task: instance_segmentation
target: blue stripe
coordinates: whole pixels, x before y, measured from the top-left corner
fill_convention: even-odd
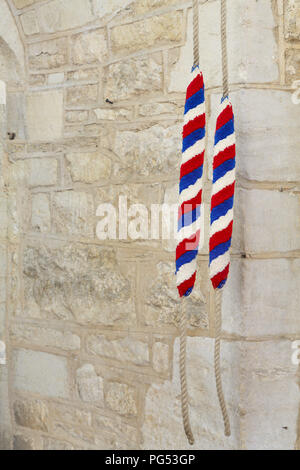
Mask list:
[[[213,249],[210,253],[210,264],[211,264],[213,260],[214,260],[220,256],[225,254],[229,249],[231,245],[231,237],[230,240],[226,242],[220,244]]]
[[[190,287],[186,292],[184,295],[184,297],[188,297],[192,292],[193,291],[193,287]]]
[[[198,168],[197,168],[190,173],[189,173],[181,178],[180,183],[180,194],[184,190],[190,186],[195,184],[196,183],[198,179],[202,178],[203,172],[203,165],[202,165]]]
[[[200,217],[201,211],[201,207],[199,204],[196,208],[191,211],[184,214],[181,217],[178,221],[178,231],[182,229],[181,228],[189,226],[193,223]]]
[[[234,199],[233,195],[232,197],[226,200],[222,203],[214,208],[213,209],[211,212],[211,224],[215,221],[219,219],[221,217],[226,215],[228,211],[232,209],[233,207]]]
[[[220,289],[226,284],[227,280],[227,277],[226,279],[221,281],[221,282],[217,288]]]
[[[219,129],[216,131],[215,138],[215,146],[219,141],[223,140],[229,136],[234,133],[234,118],[233,118],[229,121]]]
[[[193,95],[187,100],[186,99],[185,108],[185,114],[192,109],[196,108],[196,107],[204,102],[204,87],[198,91],[198,92]]]
[[[205,127],[204,127],[196,130],[192,133],[183,139],[183,143],[182,152],[184,152],[189,148],[193,146],[196,142],[204,138],[205,136]]]
[[[191,250],[193,251],[188,251],[181,256],[181,257],[176,260],[176,274],[182,266],[189,263],[194,260],[197,256],[198,252],[198,250]]]
[[[227,160],[215,169],[213,171],[213,183],[215,183],[221,178],[226,175],[226,173],[234,169],[236,164],[235,162],[235,158],[231,158],[233,159]]]

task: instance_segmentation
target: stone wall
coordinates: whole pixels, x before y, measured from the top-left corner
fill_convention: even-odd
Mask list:
[[[6,330],[8,370],[8,390],[4,398],[10,416],[9,435],[0,445],[17,449],[188,449],[182,428],[178,371],[178,321],[180,310],[174,279],[174,243],[163,240],[101,241],[96,237],[96,207],[101,203],[117,201],[120,194],[145,205],[176,202],[184,93],[192,60],[192,29],[191,0],[8,0],[25,50],[25,80],[18,86],[9,86],[7,126],[18,135],[14,141],[6,141],[2,157],[4,184],[9,196],[8,227],[2,238],[8,243],[7,263],[2,262],[1,275],[7,280],[6,304]],[[293,341],[300,339],[299,298],[300,267],[299,208],[300,197],[299,130],[300,107],[297,103],[297,80],[300,76],[300,0],[228,0],[228,32],[231,96],[235,106],[238,147],[238,174],[232,268],[223,303],[224,328],[222,353],[224,384],[234,431],[231,439],[224,438],[213,375],[214,303],[208,280],[208,240],[199,255],[199,278],[195,293],[188,302],[189,326],[188,355],[191,415],[197,449],[293,449],[300,445],[298,367],[291,362]],[[206,81],[210,126],[207,158],[211,158],[216,106],[221,94],[221,61],[219,28],[220,0],[200,0],[200,57]],[[205,203],[208,208],[211,170],[207,166]],[[0,33],[4,40],[8,33],[3,26]],[[0,314],[0,334],[4,331]]]

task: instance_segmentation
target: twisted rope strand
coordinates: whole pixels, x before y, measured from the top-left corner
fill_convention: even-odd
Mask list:
[[[222,51],[222,61],[223,83],[223,96],[224,98],[228,96],[229,92],[229,88],[228,67],[228,63],[227,40],[227,15],[226,0],[221,0],[221,29]]]
[[[180,323],[180,371],[181,393],[181,403],[182,413],[184,428],[186,435],[190,445],[194,445],[194,439],[191,427],[189,413],[188,396],[187,385],[186,362],[186,354],[187,332],[187,316],[185,306],[185,301],[186,300],[182,299],[182,309]]]
[[[194,57],[194,67],[199,65],[199,14],[199,9],[198,0],[193,0],[193,37]]]
[[[222,302],[222,293],[221,289],[216,289],[216,323],[215,327],[216,331],[214,360],[215,366],[215,375],[217,392],[220,405],[224,422],[225,434],[228,438],[231,434],[230,423],[225,401],[222,384],[220,358],[221,333],[222,329],[222,314],[221,310]]]

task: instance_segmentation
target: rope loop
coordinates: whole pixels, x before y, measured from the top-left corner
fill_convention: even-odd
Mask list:
[[[230,422],[227,410],[223,391],[221,374],[220,357],[221,336],[222,326],[222,290],[217,288],[215,292],[216,306],[216,317],[215,331],[216,329],[215,346],[214,360],[215,366],[215,376],[217,392],[223,418],[225,431],[225,436],[229,437],[231,435]]]
[[[227,9],[226,0],[221,0],[221,30],[222,52],[222,61],[223,83],[223,98],[227,97],[229,93],[229,86],[228,67],[228,63],[227,40]]]
[[[189,414],[188,393],[187,384],[186,361],[186,355],[187,333],[187,315],[185,305],[185,300],[183,297],[182,302],[182,309],[180,323],[180,357],[179,361],[180,369],[181,395],[181,403],[183,422],[185,433],[190,445],[194,445],[194,439],[191,427]]]
[[[199,56],[199,9],[198,0],[193,0],[193,41],[194,61],[193,68],[199,66],[200,59]]]

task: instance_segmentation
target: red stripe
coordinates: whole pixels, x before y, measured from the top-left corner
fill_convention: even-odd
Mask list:
[[[212,196],[211,205],[211,210],[228,199],[234,195],[235,189],[235,181],[234,183],[226,187],[222,190],[220,191],[216,194]]]
[[[183,297],[187,290],[193,287],[194,287],[196,278],[196,271],[191,277],[191,278],[186,281],[185,281],[177,287],[180,297]]]
[[[185,239],[179,243],[176,249],[176,260],[180,258],[182,255],[188,251],[192,251],[198,249],[200,237],[200,230],[198,230],[195,234],[190,237],[191,238]]]
[[[233,118],[233,109],[230,103],[221,113],[219,116],[218,116],[216,129],[218,130],[219,129]]]
[[[203,76],[200,72],[190,84],[187,89],[186,97],[186,101],[196,93],[199,92],[204,85]]]
[[[214,158],[213,165],[213,169],[215,169],[221,165],[221,164],[230,159],[235,158],[236,154],[236,148],[235,144],[234,144],[219,152]]]
[[[222,243],[224,243],[228,241],[232,237],[233,227],[233,221],[231,221],[228,227],[225,229],[221,231],[216,233],[211,237],[209,245],[210,245],[210,251],[211,251],[217,246]]]
[[[196,169],[202,166],[204,162],[204,150],[202,153],[197,155],[182,165],[180,171],[180,178],[181,178],[188,174],[192,172]]]
[[[223,271],[214,276],[211,280],[214,289],[218,288],[221,282],[227,279],[229,272],[229,270],[230,262]]]
[[[183,139],[195,131],[201,128],[205,127],[206,120],[205,113],[201,114],[203,115],[198,116],[185,125],[183,129]]]
[[[185,201],[179,208],[178,215],[179,219],[182,215],[187,213],[193,210],[202,203],[202,188],[197,195],[193,198],[188,201]]]

